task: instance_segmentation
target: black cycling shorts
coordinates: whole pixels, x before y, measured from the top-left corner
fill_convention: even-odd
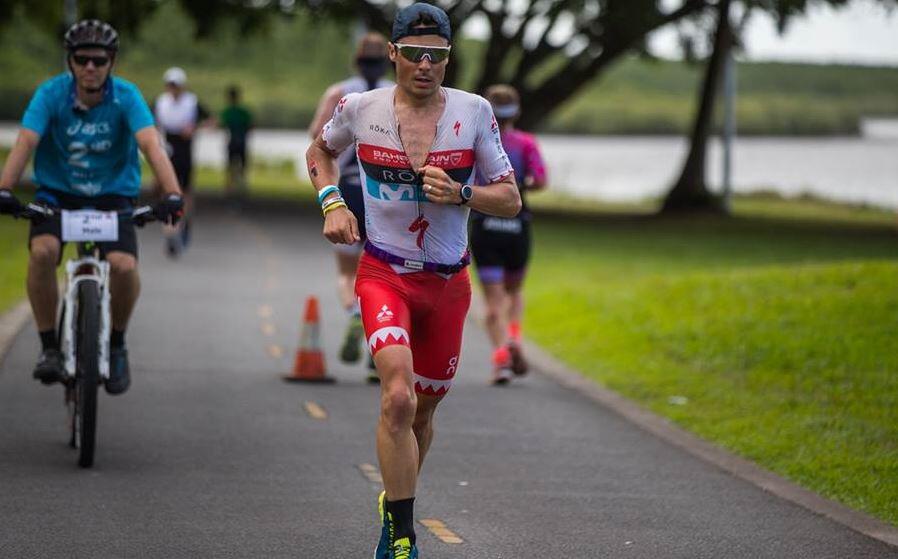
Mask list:
[[[364,195],[362,191],[362,186],[356,182],[345,181],[341,180],[338,186],[340,190],[341,194],[349,209],[355,216],[358,224],[360,237],[362,242],[366,241],[366,237]]]
[[[103,195],[91,198],[78,196],[46,188],[40,187],[35,197],[35,201],[57,209],[73,210],[84,209],[94,209],[104,211],[122,211],[134,208],[133,198],[117,195]],[[138,248],[136,230],[131,217],[118,216],[118,240],[114,242],[102,242],[97,244],[104,258],[109,252],[123,252],[138,257]],[[31,223],[29,236],[29,248],[31,239],[40,235],[51,235],[62,241],[61,223],[59,219],[50,219]],[[60,262],[62,255],[63,250],[60,250]]]
[[[487,216],[477,216],[472,222],[470,241],[471,249],[475,264],[479,268],[491,267],[504,269],[508,272],[520,272],[525,269],[529,260],[531,248],[530,221],[519,217],[509,219]]]

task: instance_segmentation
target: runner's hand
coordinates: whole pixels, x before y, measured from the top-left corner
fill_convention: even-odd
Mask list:
[[[22,204],[14,195],[10,189],[0,189],[0,214],[16,215],[22,208]]]
[[[338,208],[331,211],[325,216],[325,220],[323,232],[325,237],[331,242],[335,244],[346,244],[351,245],[361,240],[359,233],[358,223],[354,214],[346,208]]]
[[[154,206],[154,213],[157,219],[162,222],[170,225],[174,225],[179,221],[183,214],[183,200],[180,194],[168,194],[161,202]]]
[[[462,201],[460,193],[461,185],[451,179],[445,171],[441,168],[429,165],[418,169],[422,176],[423,184],[422,188],[427,200],[433,203],[451,205],[459,205]]]

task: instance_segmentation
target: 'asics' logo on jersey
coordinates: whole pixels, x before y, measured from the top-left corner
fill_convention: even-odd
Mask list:
[[[107,134],[111,132],[111,127],[109,123],[105,121],[94,123],[85,123],[79,119],[71,124],[66,130],[67,135],[73,136],[79,133],[89,136],[93,136],[97,134]]]

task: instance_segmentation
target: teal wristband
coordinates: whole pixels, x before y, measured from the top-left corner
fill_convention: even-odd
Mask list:
[[[323,204],[325,199],[332,194],[336,192],[339,193],[340,191],[338,187],[334,185],[328,185],[323,189],[319,192],[318,197],[319,205]]]

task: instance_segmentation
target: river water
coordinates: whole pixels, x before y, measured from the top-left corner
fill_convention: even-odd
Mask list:
[[[866,119],[862,124],[862,135],[857,137],[792,138],[770,137],[737,138],[734,145],[733,186],[735,191],[744,193],[760,190],[774,191],[786,196],[809,194],[828,199],[898,209],[898,119]],[[684,138],[669,136],[585,136],[541,135],[539,139],[548,168],[551,186],[559,191],[580,197],[616,202],[632,202],[662,196],[676,178],[688,146]],[[304,175],[303,154],[309,143],[306,131],[258,129],[251,135],[250,148],[253,157],[295,160],[299,174]],[[204,130],[197,136],[196,157],[200,164],[220,166],[224,163],[224,136],[220,131]],[[718,189],[721,182],[721,142],[712,141],[708,161],[709,182]],[[0,123],[0,145],[11,145],[15,136],[15,123]]]

